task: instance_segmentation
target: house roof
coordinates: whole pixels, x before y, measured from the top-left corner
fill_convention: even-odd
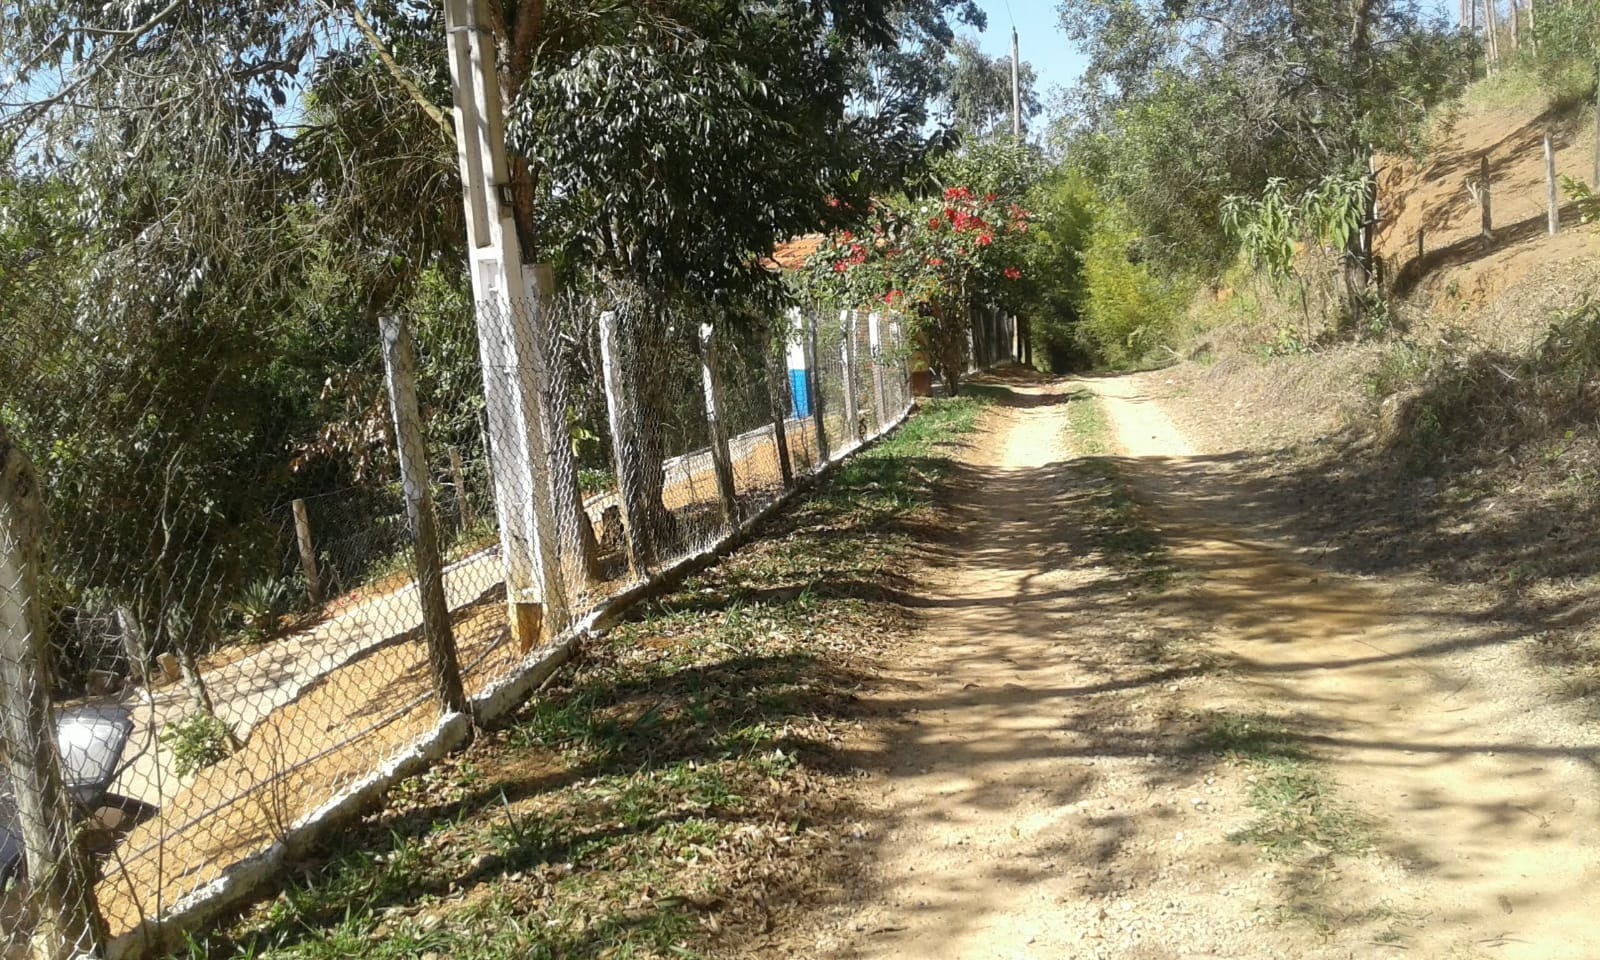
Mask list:
[[[765,262],[766,266],[779,272],[791,272],[801,269],[805,263],[815,252],[824,240],[824,234],[815,233],[794,238],[778,245],[775,249],[772,257]]]

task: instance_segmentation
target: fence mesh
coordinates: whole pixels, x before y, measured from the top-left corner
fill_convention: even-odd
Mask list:
[[[86,324],[36,363],[6,357],[16,384],[0,404],[0,663],[4,688],[0,798],[0,956],[61,956],[168,914],[314,817],[319,808],[436,728],[456,689],[472,698],[512,676],[537,650],[616,594],[720,542],[799,481],[894,425],[911,406],[906,335],[895,315],[819,309],[752,318],[628,291],[409,316],[382,324],[383,366],[329,381],[305,404],[322,418],[315,436],[289,436],[250,396],[196,397],[188,384],[152,383],[139,363]],[[219,349],[195,360],[218,394],[250,386]]]

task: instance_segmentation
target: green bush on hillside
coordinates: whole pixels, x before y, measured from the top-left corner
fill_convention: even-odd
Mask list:
[[[1137,238],[1114,213],[1097,219],[1084,252],[1082,304],[1078,336],[1083,346],[1104,364],[1124,367],[1144,359],[1171,343],[1184,298],[1177,282],[1157,276],[1137,253]]]

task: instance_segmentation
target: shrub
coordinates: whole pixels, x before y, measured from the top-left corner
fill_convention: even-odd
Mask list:
[[[1139,257],[1136,237],[1115,215],[1098,217],[1084,253],[1080,338],[1084,346],[1100,360],[1112,366],[1125,366],[1146,358],[1161,347],[1170,345],[1184,299],[1174,283],[1156,276]]]
[[[227,726],[214,715],[201,711],[197,711],[168,726],[161,734],[160,741],[172,752],[175,772],[183,778],[225,758],[231,753],[231,738]]]

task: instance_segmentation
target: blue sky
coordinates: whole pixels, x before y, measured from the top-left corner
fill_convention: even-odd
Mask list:
[[[988,16],[988,28],[977,37],[982,48],[992,56],[1010,56],[1011,27],[1014,22],[1018,32],[1021,58],[1033,66],[1038,78],[1037,89],[1048,107],[1052,87],[1069,86],[1077,80],[1084,68],[1084,58],[1069,42],[1060,29],[1058,14],[1059,0],[977,0]]]

